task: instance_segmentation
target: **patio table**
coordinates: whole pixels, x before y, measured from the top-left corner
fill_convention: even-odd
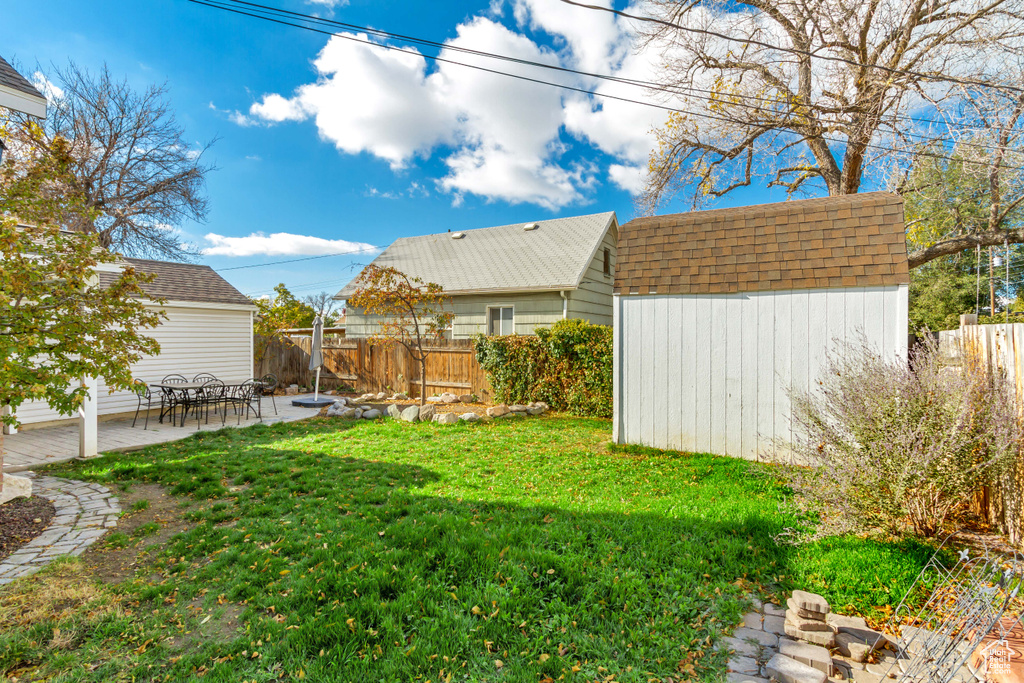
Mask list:
[[[192,404],[194,398],[209,380],[201,382],[158,382],[150,383],[149,386],[164,390],[168,390],[174,392],[181,392],[183,395],[183,403],[186,407],[182,414],[181,426],[184,427],[186,421],[189,408]],[[249,380],[232,382],[224,382],[224,386],[229,389],[237,388]],[[252,383],[263,387],[263,382],[256,381]]]

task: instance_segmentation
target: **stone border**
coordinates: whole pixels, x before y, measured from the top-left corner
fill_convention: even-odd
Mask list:
[[[93,483],[47,476],[40,476],[33,479],[33,494],[50,500],[55,508],[55,514],[46,530],[0,563],[0,586],[36,572],[57,557],[67,555],[78,556],[108,531],[116,527],[121,510],[118,499],[106,487]]]

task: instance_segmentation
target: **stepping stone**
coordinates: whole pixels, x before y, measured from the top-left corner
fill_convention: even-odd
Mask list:
[[[785,617],[785,610],[777,605],[769,603],[763,605],[763,613],[767,616],[772,616]]]
[[[743,618],[742,623],[744,627],[757,630],[763,630],[763,616],[759,613],[755,612],[751,612],[744,615]]]
[[[755,641],[761,645],[767,647],[777,647],[778,643],[778,637],[773,634],[767,633],[764,631],[741,627],[735,630],[732,635],[736,638],[743,640],[751,640]]]
[[[756,657],[759,653],[760,649],[759,645],[747,642],[734,637],[726,637],[721,641],[723,646],[733,651],[738,655],[750,657]]]
[[[848,657],[856,662],[865,662],[873,648],[856,637],[848,633],[838,633],[835,638],[835,643],[838,650],[843,656]]]
[[[829,648],[833,647],[835,643],[835,635],[830,631],[806,631],[798,628],[787,620],[785,623],[785,633],[793,638]]]
[[[780,683],[825,683],[827,679],[826,674],[806,664],[780,654],[775,654],[766,665],[766,670],[769,678]]]
[[[780,636],[785,635],[785,627],[784,629],[785,620],[783,617],[771,616],[764,617],[762,628],[765,631]]]
[[[756,676],[741,674],[733,672],[729,672],[726,676],[726,683],[769,683],[769,680]]]
[[[826,622],[838,631],[842,631],[845,628],[868,628],[865,620],[861,617],[850,616],[834,613],[829,613],[826,617]]]
[[[801,606],[797,601],[792,598],[787,600],[788,611],[795,613],[802,618],[825,622],[827,617],[828,612],[818,612],[813,610],[809,610]]]
[[[807,618],[801,617],[798,611],[791,609],[786,612],[785,619],[801,630],[808,631],[833,631],[832,627],[826,621],[815,618]]]
[[[827,649],[822,646],[785,639],[780,641],[779,650],[780,654],[817,669],[827,676],[831,675],[833,670],[831,655]]]
[[[728,661],[728,671],[748,676],[759,676],[760,672],[760,668],[756,659],[751,657],[734,657]]]

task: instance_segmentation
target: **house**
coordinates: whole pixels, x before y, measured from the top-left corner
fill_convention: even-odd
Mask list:
[[[902,199],[887,193],[864,194],[643,218],[622,225],[614,290],[614,442],[745,457],[788,460],[785,443],[792,441],[788,389],[812,390],[828,353],[842,352],[845,343],[861,338],[888,357],[907,358],[908,273]]]
[[[130,258],[122,258],[120,264],[102,264],[98,270],[99,286],[111,283],[123,267],[131,266],[140,272],[155,274],[155,280],[143,286],[146,295],[154,300],[165,299],[163,304],[150,304],[152,309],[165,311],[166,319],[156,328],[142,332],[160,342],[160,355],[144,358],[132,367],[133,376],[149,382],[158,381],[168,374],[181,374],[190,379],[198,373],[211,373],[224,381],[243,380],[253,377],[253,314],[256,309],[249,299],[208,266]],[[129,391],[109,392],[101,380],[94,395],[97,416],[103,418],[132,415],[138,406],[135,394]],[[55,413],[45,402],[33,401],[22,404],[16,412],[23,429],[46,426],[58,421],[79,419]]]
[[[0,107],[42,118],[46,116],[47,99],[34,86],[0,56]]]
[[[405,274],[441,285],[451,301],[454,318],[449,338],[468,338],[478,333],[527,335],[564,318],[577,318],[604,325],[612,324],[612,291],[615,271],[618,224],[614,212],[398,239],[375,259],[372,265],[396,268]],[[346,304],[346,338],[370,337],[378,329],[373,319]],[[346,301],[356,290],[356,280],[351,281],[334,298]]]

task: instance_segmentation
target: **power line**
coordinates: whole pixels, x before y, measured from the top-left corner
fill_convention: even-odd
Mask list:
[[[587,9],[603,11],[634,20],[657,24],[687,32],[692,32],[733,42],[755,45],[768,49],[824,60],[835,61],[862,68],[878,69],[887,73],[912,76],[935,82],[946,82],[962,85],[1000,89],[1000,90],[1024,93],[1024,88],[1007,85],[988,83],[971,79],[961,79],[951,76],[938,76],[921,72],[878,65],[864,64],[846,58],[830,55],[822,55],[796,48],[789,48],[775,45],[752,38],[738,38],[710,30],[685,26],[653,17],[632,14],[622,10],[583,3],[576,0],[560,0],[565,3]]]
[[[347,255],[352,255],[362,253],[368,253],[380,250],[382,247],[373,246],[357,250],[340,252],[279,261],[266,263],[245,265],[227,268],[218,269],[218,272],[222,272],[242,269],[257,268],[319,259]]]
[[[462,62],[451,59],[373,41],[284,20],[252,11],[247,11],[228,6],[217,0],[186,0],[192,3],[274,23],[301,29],[358,43],[381,49],[407,54],[435,61],[464,67],[489,73],[593,96],[711,120],[735,123],[732,119],[701,112],[696,112],[596,91],[564,84],[557,83]],[[906,153],[899,150],[872,143],[864,143],[864,147],[879,150],[884,153]],[[952,157],[923,151],[915,151],[915,155],[939,159],[948,161]],[[847,140],[820,136],[819,139],[841,145],[849,144]],[[1024,170],[1020,167],[1004,166],[1007,170]],[[764,130],[765,134],[777,126],[773,125]],[[753,122],[748,126],[757,127]],[[803,136],[804,142],[808,138]]]

